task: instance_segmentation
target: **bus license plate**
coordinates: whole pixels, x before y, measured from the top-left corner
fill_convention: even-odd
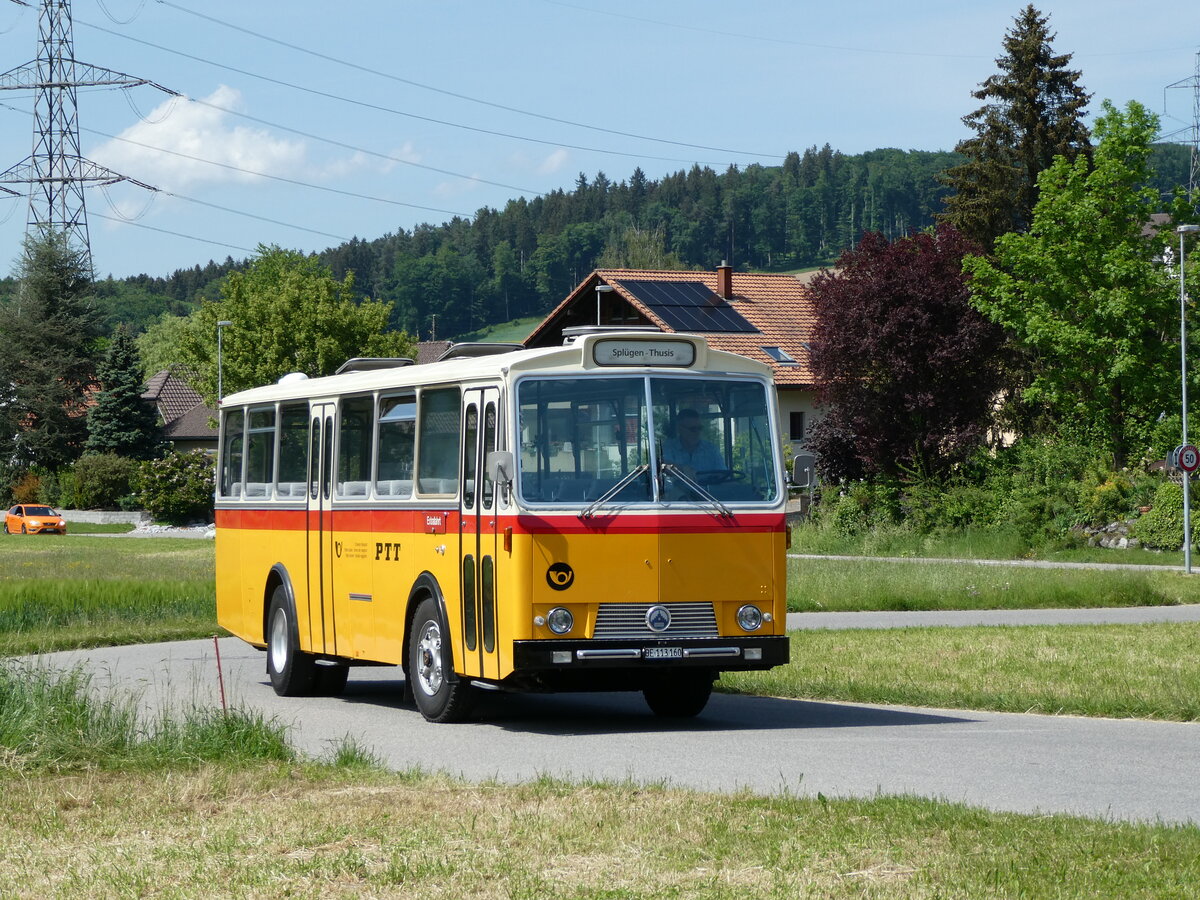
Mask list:
[[[647,659],[683,659],[682,647],[650,647],[643,650],[643,657]]]

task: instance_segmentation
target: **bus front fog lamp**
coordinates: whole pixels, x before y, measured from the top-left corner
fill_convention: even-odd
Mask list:
[[[574,622],[572,613],[568,610],[564,608],[559,607],[553,609],[547,614],[546,621],[549,628],[552,632],[559,635],[568,633],[572,630]]]
[[[737,620],[740,627],[746,631],[756,631],[763,625],[763,614],[755,605],[748,604],[739,608],[737,612]]]

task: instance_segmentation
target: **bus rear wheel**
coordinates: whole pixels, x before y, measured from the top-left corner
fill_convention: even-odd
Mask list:
[[[460,722],[468,715],[474,699],[474,690],[470,685],[455,678],[447,634],[443,625],[439,607],[434,598],[426,597],[419,604],[411,627],[407,677],[410,683],[417,707],[426,720],[438,723]]]
[[[712,693],[714,673],[704,669],[688,669],[665,674],[643,689],[644,700],[658,717],[675,718],[694,717],[704,709]]]
[[[298,632],[294,615],[285,587],[278,585],[273,592],[267,620],[267,671],[274,691],[281,696],[305,696],[313,693],[316,682],[316,663],[314,657],[299,650]]]

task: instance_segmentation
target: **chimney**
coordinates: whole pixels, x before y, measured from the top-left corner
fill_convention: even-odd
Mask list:
[[[722,298],[726,300],[733,300],[732,279],[732,267],[723,260],[720,266],[716,267],[717,281],[717,294]]]

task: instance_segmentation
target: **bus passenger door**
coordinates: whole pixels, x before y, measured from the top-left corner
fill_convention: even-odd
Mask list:
[[[307,637],[305,632],[305,613],[297,609],[301,644],[315,653],[336,653],[332,597],[332,547],[333,541],[331,507],[334,404],[312,404],[310,415],[307,532],[308,584],[307,611]],[[297,597],[297,607],[302,605],[302,599]]]
[[[497,602],[497,492],[486,471],[486,454],[496,449],[499,430],[499,391],[495,388],[476,388],[465,391],[462,432],[463,438],[460,561],[460,592],[462,631],[458,658],[463,661],[464,674],[499,679],[499,644]]]

